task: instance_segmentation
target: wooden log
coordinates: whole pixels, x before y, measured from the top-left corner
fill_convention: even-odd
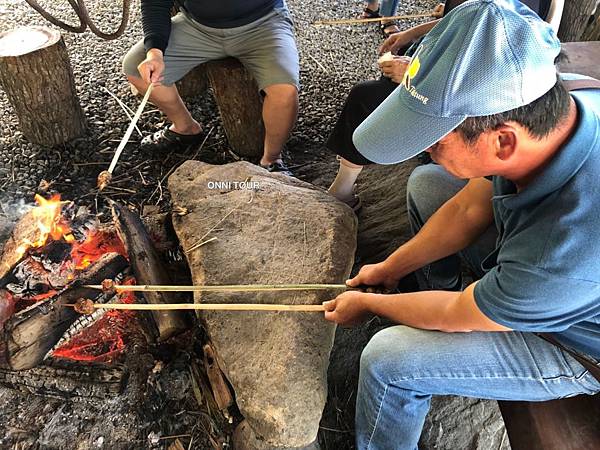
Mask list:
[[[197,66],[189,72],[180,80],[176,84],[179,95],[184,99],[191,99],[206,92],[208,86],[208,82],[206,70],[206,65],[202,64],[202,65]]]
[[[145,229],[140,217],[130,211],[126,207],[113,203],[112,208],[116,226],[122,240],[126,247],[137,283],[142,284],[170,284],[170,277]],[[187,322],[180,311],[153,311],[152,315],[157,328],[159,342],[163,341],[187,329]],[[183,303],[176,292],[143,292],[147,304]]]
[[[206,63],[209,82],[212,88],[229,144],[236,154],[246,157],[259,157],[263,155],[264,133],[264,125],[262,119],[262,102],[256,82],[238,60],[231,58]]]
[[[543,402],[498,401],[505,422],[510,443],[512,450],[583,450],[600,448],[600,395],[591,396],[583,395],[574,397]]]
[[[45,364],[31,369],[16,371],[0,368],[0,385],[28,393],[45,396],[87,400],[92,397],[102,399],[115,397],[124,391],[128,378],[128,372],[125,366],[117,365],[107,365],[95,363],[62,361],[53,361],[49,365]]]
[[[46,146],[52,146],[63,143],[83,135],[86,128],[85,118],[76,93],[73,75],[66,47],[59,32],[45,27],[31,26],[14,29],[0,34],[0,83],[16,113],[22,133],[31,142]]]
[[[233,398],[229,386],[226,381],[224,375],[219,366],[213,346],[210,344],[205,344],[203,347],[204,358],[203,359],[204,365],[215,401],[218,407],[222,412],[226,412],[229,407],[233,404]]]
[[[72,304],[82,297],[94,296],[98,291],[84,287],[85,284],[97,283],[107,278],[113,278],[120,272],[126,268],[128,264],[126,259],[116,253],[109,253],[104,255],[89,267],[80,278],[54,296],[36,303],[28,308],[13,315],[4,325],[7,361],[11,369],[16,370],[28,369],[37,366],[43,359],[49,350],[53,348],[68,328],[80,315],[73,309],[62,307],[63,304]]]

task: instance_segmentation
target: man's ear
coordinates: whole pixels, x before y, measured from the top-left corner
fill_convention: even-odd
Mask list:
[[[497,158],[498,158],[504,161],[508,160],[515,152],[517,148],[517,130],[512,126],[508,124],[503,124],[494,130],[495,140],[495,149]]]

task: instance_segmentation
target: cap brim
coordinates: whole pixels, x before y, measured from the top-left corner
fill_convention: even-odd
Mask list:
[[[440,117],[433,117],[416,112],[403,102],[399,89],[404,88],[399,86],[358,126],[353,134],[353,142],[359,152],[370,161],[381,164],[395,164],[414,157],[437,142],[463,122],[467,116]]]

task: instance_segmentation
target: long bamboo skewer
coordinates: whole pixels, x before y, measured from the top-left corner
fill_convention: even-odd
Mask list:
[[[423,14],[403,15],[373,18],[359,19],[350,19],[328,20],[320,20],[316,21],[311,24],[317,26],[320,25],[330,25],[353,24],[357,24],[398,20],[412,19],[428,17],[433,17],[437,15],[433,12]]]
[[[231,311],[277,311],[300,312],[317,312],[324,311],[324,306],[321,304],[301,304],[297,305],[271,304],[201,304],[184,303],[178,304],[132,304],[114,303],[110,304],[94,303],[90,300],[86,300],[84,304],[86,308],[101,309],[130,310],[146,311],[167,310],[208,310]],[[75,307],[78,305],[65,304],[64,307]]]
[[[114,289],[120,292],[126,291],[143,292],[185,292],[218,291],[241,291],[245,292],[258,291],[282,291],[305,290],[348,289],[346,284],[257,284],[255,285],[221,285],[187,286],[163,285],[109,285],[108,289]],[[102,290],[107,290],[107,287],[100,285],[83,285],[87,288]]]
[[[98,177],[97,182],[99,190],[103,190],[110,182],[112,178],[112,173],[114,170],[122,152],[130,137],[140,117],[152,91],[153,84],[149,84],[145,94],[120,143],[116,150],[108,170],[101,172]]]

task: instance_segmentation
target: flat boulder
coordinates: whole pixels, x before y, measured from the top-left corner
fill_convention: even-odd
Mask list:
[[[288,284],[343,283],[350,273],[356,247],[357,222],[352,210],[334,199],[321,189],[293,178],[271,173],[246,161],[217,166],[195,161],[187,161],[170,176],[168,182],[173,202],[173,225],[189,262],[194,285],[246,284]],[[236,401],[248,427],[264,448],[304,448],[315,441],[327,394],[327,371],[335,328],[320,312],[213,312],[202,312],[220,365],[235,391]],[[339,290],[257,292],[195,293],[196,303],[238,303],[319,304],[336,296]],[[247,429],[239,435],[249,435]]]

